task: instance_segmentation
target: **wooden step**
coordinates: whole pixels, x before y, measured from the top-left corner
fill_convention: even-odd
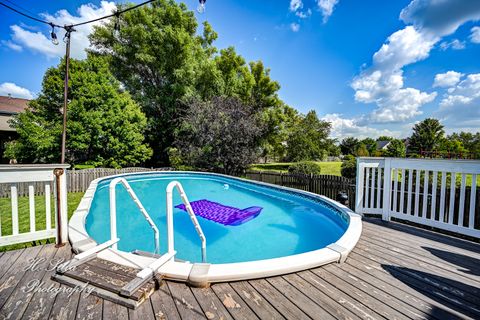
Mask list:
[[[84,290],[90,292],[103,298],[130,308],[136,308],[144,301],[149,298],[152,293],[160,287],[162,280],[161,276],[157,274],[142,285],[128,297],[120,295],[122,288],[135,279],[136,275],[140,270],[128,267],[96,257],[60,274],[58,272],[52,276],[52,279],[64,284],[74,287],[80,288],[85,287]]]

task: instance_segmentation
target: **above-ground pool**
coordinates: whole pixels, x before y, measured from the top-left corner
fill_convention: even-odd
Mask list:
[[[206,237],[208,266],[202,272],[205,281],[221,281],[260,277],[299,270],[335,261],[342,261],[357,242],[361,232],[360,217],[347,208],[327,198],[302,191],[215,174],[187,172],[157,172],[151,173],[119,175],[126,179],[160,231],[160,254],[167,252],[166,187],[171,181],[181,182],[190,202],[206,200],[198,203],[212,204],[241,209],[253,207],[256,214],[231,226],[197,215],[198,221]],[[111,249],[103,255],[107,258],[123,264],[141,266],[149,262],[147,257],[130,254],[136,250],[153,253],[155,249],[154,233],[122,184],[117,184],[116,191],[118,250]],[[82,251],[97,243],[102,243],[110,239],[109,187],[112,177],[94,180],[91,185],[70,223],[70,237],[74,249]],[[167,276],[181,280],[188,280],[192,268],[202,262],[201,242],[188,214],[180,207],[173,210],[174,240],[177,260],[165,268]],[[183,203],[175,189],[173,196],[173,207]]]

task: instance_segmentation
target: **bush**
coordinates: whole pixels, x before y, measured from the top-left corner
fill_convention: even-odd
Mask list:
[[[314,162],[308,161],[304,161],[302,162],[294,163],[288,167],[288,171],[289,173],[298,174],[317,174],[317,175],[321,173],[321,168],[319,164]]]
[[[356,158],[353,156],[349,155],[344,158],[344,160],[341,166],[341,175],[346,178],[352,179],[356,177]]]

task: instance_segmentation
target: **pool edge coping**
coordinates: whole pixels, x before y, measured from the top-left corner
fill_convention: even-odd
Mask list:
[[[190,171],[164,171],[154,172],[149,171],[145,172],[126,173],[97,178],[91,182],[69,222],[69,239],[73,249],[77,253],[82,252],[98,244],[88,234],[85,227],[86,218],[91,206],[94,195],[98,185],[101,181],[113,178],[135,175],[154,174],[195,174],[215,176],[261,185],[280,190],[302,194],[322,200],[344,214],[348,215],[349,221],[347,229],[339,239],[323,248],[303,253],[276,258],[243,262],[219,264],[207,264],[173,261],[169,262],[162,267],[162,274],[169,279],[188,282],[194,285],[201,286],[211,283],[252,279],[279,275],[304,270],[334,262],[343,262],[359,240],[362,232],[362,225],[361,216],[345,206],[325,196],[302,190],[220,174]],[[131,267],[142,268],[154,261],[155,259],[137,255],[119,250],[108,249],[99,253],[100,258]]]

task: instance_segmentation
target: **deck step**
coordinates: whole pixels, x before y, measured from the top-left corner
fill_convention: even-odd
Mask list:
[[[156,274],[136,288],[129,296],[125,296],[125,292],[122,292],[122,288],[135,281],[137,277],[138,269],[128,267],[95,257],[80,264],[71,269],[66,270],[62,273],[58,272],[51,276],[53,280],[72,287],[81,288],[85,291],[124,306],[134,309],[139,306],[142,302],[149,298],[151,294],[161,286],[162,282],[162,275]]]

